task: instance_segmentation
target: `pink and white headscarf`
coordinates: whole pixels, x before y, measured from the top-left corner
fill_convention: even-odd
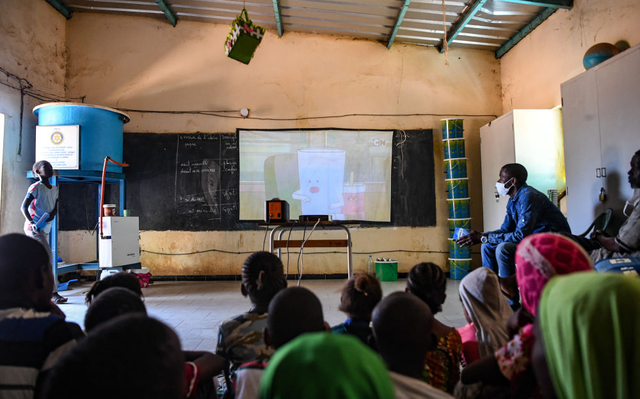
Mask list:
[[[559,234],[551,233],[539,233],[527,237],[521,241],[517,248],[515,257],[516,267],[516,276],[522,303],[525,309],[535,316],[538,304],[542,295],[543,288],[552,277],[576,272],[593,270],[594,266],[589,256],[585,250],[572,240]]]

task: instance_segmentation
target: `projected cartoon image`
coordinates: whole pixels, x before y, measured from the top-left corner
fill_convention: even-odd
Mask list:
[[[365,219],[365,187],[364,183],[345,183],[343,190],[344,205],[342,211],[346,219],[363,220]]]
[[[292,194],[293,199],[301,201],[302,214],[309,215],[331,215],[334,220],[345,220],[341,209],[345,205],[343,194],[345,155],[345,151],[340,149],[324,147],[322,148],[307,148],[298,150],[298,168],[300,188]]]
[[[291,130],[238,130],[239,156],[239,220],[265,220],[265,201],[276,197],[289,203],[290,219],[297,219],[301,215],[330,215],[334,221],[348,221],[391,222],[391,176],[393,153],[393,131],[318,129],[307,130],[295,129]]]

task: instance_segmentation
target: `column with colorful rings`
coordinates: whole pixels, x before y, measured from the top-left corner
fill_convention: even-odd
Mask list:
[[[441,119],[442,128],[445,170],[446,176],[445,180],[447,188],[447,201],[449,216],[448,220],[449,228],[449,247],[450,253],[449,258],[450,274],[453,279],[461,279],[469,273],[471,263],[470,248],[464,248],[456,244],[453,237],[456,228],[465,229],[470,229],[470,203],[467,172],[467,160],[465,150],[465,140],[463,136],[463,119]]]

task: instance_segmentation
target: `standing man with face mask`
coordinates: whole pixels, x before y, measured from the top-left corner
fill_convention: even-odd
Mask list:
[[[497,192],[501,195],[510,197],[507,206],[507,214],[500,229],[488,232],[479,232],[472,229],[469,234],[457,239],[457,244],[466,247],[476,244],[482,243],[482,265],[491,269],[498,274],[501,279],[515,275],[515,263],[514,258],[517,245],[522,239],[531,234],[543,232],[570,232],[570,227],[565,217],[546,195],[526,184],[528,174],[526,169],[523,165],[516,163],[503,165],[499,173],[499,179],[496,183]],[[517,297],[517,288],[512,278],[502,284],[503,291],[510,297]]]

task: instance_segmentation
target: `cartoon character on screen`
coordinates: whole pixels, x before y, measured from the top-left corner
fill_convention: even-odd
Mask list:
[[[291,194],[293,198],[301,201],[302,215],[331,215],[333,220],[344,220],[342,209],[344,202],[342,189],[344,182],[345,151],[340,149],[324,147],[318,148],[304,148],[298,151],[298,164],[300,189]]]

